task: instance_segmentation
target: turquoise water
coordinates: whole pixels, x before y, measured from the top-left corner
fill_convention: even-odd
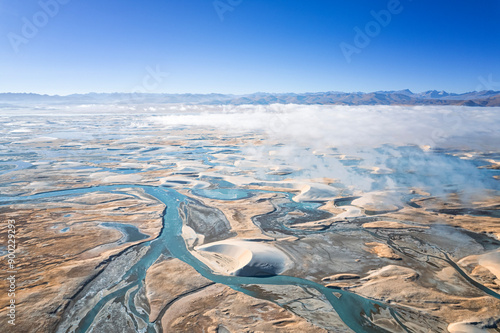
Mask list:
[[[192,190],[193,194],[204,197],[212,199],[225,200],[236,200],[241,199],[248,198],[250,195],[249,191],[241,189],[235,189],[220,188],[216,189],[202,189]]]
[[[211,187],[213,188],[201,189],[193,189],[192,192],[194,194],[203,197],[220,200],[237,200],[247,198],[251,196],[250,191],[243,189],[238,188],[233,184],[229,182],[219,178],[213,177],[202,177],[201,180],[208,181],[212,184]]]

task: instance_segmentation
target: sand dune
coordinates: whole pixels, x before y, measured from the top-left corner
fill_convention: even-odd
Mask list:
[[[461,265],[467,267],[467,266],[472,267],[479,265],[485,268],[490,271],[494,275],[495,275],[498,280],[500,280],[500,250],[496,250],[479,255],[474,255],[463,258],[458,262]]]
[[[338,197],[340,193],[340,190],[331,186],[323,184],[309,184],[311,185],[306,185],[301,188],[301,192],[292,199],[296,202],[318,202],[329,201],[334,199]]]
[[[289,268],[291,266],[291,262],[283,252],[272,246],[253,241],[239,240],[226,240],[215,242],[194,248],[196,251],[195,255],[214,271],[223,274],[241,276],[262,276],[277,275]]]
[[[377,192],[371,192],[365,194],[359,198],[352,201],[352,205],[363,208],[367,212],[378,213],[385,212],[396,211],[402,208],[402,204],[398,193],[386,191],[379,191]]]
[[[486,268],[498,278],[496,279],[500,279],[500,250],[495,250],[497,251],[490,252],[479,256],[479,260],[478,261],[479,265],[480,265]]]

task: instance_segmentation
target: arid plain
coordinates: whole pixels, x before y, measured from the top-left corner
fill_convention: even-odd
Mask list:
[[[437,107],[393,107],[247,106],[231,107],[171,105],[84,105],[5,111],[0,118],[0,201],[2,245],[8,236],[7,219],[16,220],[16,332],[447,332],[499,332],[500,323],[500,149],[496,140],[498,124],[487,121],[500,114],[499,108]],[[0,293],[0,324],[7,327],[9,298],[6,292]],[[1,279],[0,290],[7,291],[9,281]],[[6,246],[1,248],[4,265],[8,254]]]

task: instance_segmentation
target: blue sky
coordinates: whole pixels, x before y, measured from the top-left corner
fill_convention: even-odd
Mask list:
[[[14,1],[0,0],[0,92],[29,92],[55,94],[140,91],[175,93],[245,93],[258,92],[366,91],[409,89],[416,92],[433,89],[457,92],[471,91],[479,88],[500,90],[500,1],[486,0],[478,2],[460,1],[393,0],[386,1],[268,0],[152,0],[143,2],[124,0],[68,0]],[[381,16],[386,20],[378,24],[372,13],[382,12],[391,16]],[[355,39],[358,30],[366,36]],[[150,72],[157,72],[155,79]]]

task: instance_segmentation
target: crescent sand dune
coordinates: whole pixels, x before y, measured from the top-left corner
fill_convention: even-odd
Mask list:
[[[483,254],[477,255],[472,255],[461,259],[458,264],[468,270],[473,277],[478,280],[487,287],[496,289],[500,289],[500,250],[498,249],[493,251],[487,252]]]
[[[391,212],[396,211],[402,208],[402,204],[400,198],[401,194],[393,191],[377,191],[375,192],[371,192],[364,194],[360,197],[352,201],[352,205],[358,207],[363,208],[366,213],[374,214],[378,214],[386,212]]]
[[[277,275],[291,267],[292,263],[290,259],[280,250],[272,246],[255,241],[241,240],[224,240],[203,245],[196,247],[193,254],[201,260],[214,271],[222,274],[240,276],[266,276]]]
[[[334,187],[324,184],[307,184],[300,189],[300,193],[292,199],[296,202],[321,202],[333,200],[339,196],[340,190]]]

